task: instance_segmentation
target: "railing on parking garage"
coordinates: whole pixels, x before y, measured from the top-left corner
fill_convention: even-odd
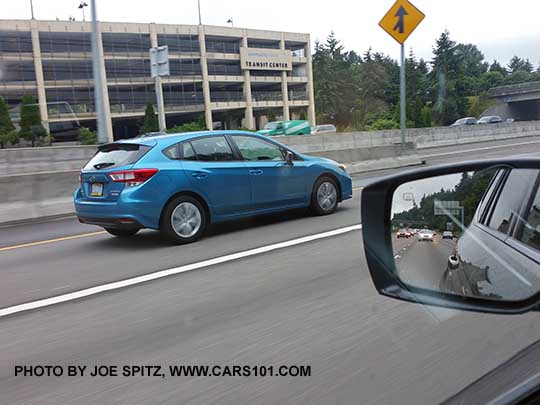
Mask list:
[[[208,74],[211,75],[235,75],[237,76],[242,75],[242,72],[239,65],[215,65],[209,64],[208,67]]]
[[[290,101],[291,100],[307,100],[307,92],[305,91],[289,91],[288,96]]]
[[[240,101],[244,101],[244,95],[242,91],[214,91],[212,92],[211,93],[211,101],[214,102],[221,102]]]
[[[255,101],[281,101],[282,99],[282,93],[279,91],[252,91],[252,100]]]

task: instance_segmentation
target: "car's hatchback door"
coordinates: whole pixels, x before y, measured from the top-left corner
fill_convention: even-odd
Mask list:
[[[214,213],[218,215],[235,215],[252,210],[251,201],[251,187],[248,172],[244,163],[236,159],[231,147],[224,136],[208,136],[187,141],[181,144],[182,152],[181,164],[194,190],[205,198],[212,207]]]

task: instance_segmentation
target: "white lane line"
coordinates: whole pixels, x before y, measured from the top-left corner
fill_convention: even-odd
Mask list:
[[[540,143],[540,141],[532,141],[528,142],[524,142],[511,144],[507,144],[490,146],[479,148],[463,150],[446,152],[434,154],[422,155],[419,157],[424,158],[443,156],[459,154],[473,152],[489,150],[494,149],[505,148],[515,146],[519,146]]]
[[[86,297],[105,292],[139,284],[166,277],[198,269],[231,261],[297,245],[346,233],[362,229],[362,225],[358,224],[321,233],[311,235],[235,253],[195,263],[156,272],[120,281],[105,284],[57,296],[26,303],[0,309],[0,317],[2,317],[29,310],[45,307]]]

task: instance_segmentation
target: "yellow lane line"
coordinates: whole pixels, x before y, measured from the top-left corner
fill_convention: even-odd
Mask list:
[[[34,242],[22,244],[10,246],[0,248],[0,251],[4,251],[17,249],[22,248],[29,247],[57,242],[75,239],[92,236],[98,235],[107,233],[105,231],[98,231],[94,232],[69,236],[65,237],[58,238],[46,240]]]
[[[21,248],[30,247],[46,244],[69,240],[98,235],[107,233],[105,231],[99,231],[95,232],[88,233],[75,235],[64,237],[52,239],[40,241],[28,243],[4,247],[0,247],[0,251],[5,251],[17,249]],[[357,191],[363,189],[363,187],[353,188],[353,191]]]

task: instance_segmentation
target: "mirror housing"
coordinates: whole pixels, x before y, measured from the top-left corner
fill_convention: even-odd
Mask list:
[[[288,165],[293,166],[294,164],[294,154],[290,151],[286,151],[286,162]]]
[[[363,189],[361,199],[361,206],[362,226],[364,249],[369,270],[372,280],[378,292],[382,295],[401,300],[428,305],[472,311],[507,314],[518,314],[537,309],[540,303],[540,291],[523,300],[497,300],[490,297],[459,295],[412,286],[403,281],[396,266],[392,242],[392,226],[391,217],[394,191],[402,184],[432,177],[481,170],[495,167],[514,169],[540,169],[540,159],[528,158],[516,158],[473,161],[432,167],[410,171],[400,174],[389,176],[370,184]],[[450,268],[454,266],[455,260],[449,258]]]

